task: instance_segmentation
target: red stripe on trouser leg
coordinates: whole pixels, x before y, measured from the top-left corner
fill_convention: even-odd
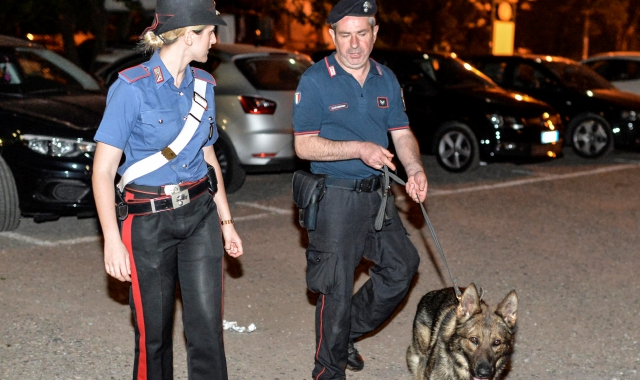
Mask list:
[[[139,340],[138,344],[139,350],[138,363],[137,380],[147,380],[147,366],[146,343],[146,336],[143,309],[139,284],[132,247],[132,236],[131,234],[132,222],[135,216],[131,215],[123,221],[122,230],[122,240],[129,254],[131,273],[131,280],[132,292],[136,313],[136,322],[139,333]],[[125,197],[128,201],[133,198],[133,194],[127,193]]]
[[[320,338],[318,342],[318,345],[316,353],[316,359],[318,359],[321,346],[322,342],[323,332],[323,323],[325,295],[324,294],[321,296],[322,300],[322,304],[320,316]],[[316,380],[320,378],[320,377],[326,370],[326,368],[322,368],[324,369],[316,376]]]

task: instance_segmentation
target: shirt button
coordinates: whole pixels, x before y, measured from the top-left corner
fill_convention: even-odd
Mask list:
[[[179,92],[179,95],[182,96],[183,96],[183,92]]]
[[[185,116],[184,115],[183,120],[187,120],[187,116]]]
[[[159,124],[162,124],[163,122],[162,118],[161,120],[160,118],[158,121]]]
[[[183,164],[183,168],[187,168],[187,165],[185,164]]]

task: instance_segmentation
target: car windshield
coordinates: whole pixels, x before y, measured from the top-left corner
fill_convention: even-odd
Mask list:
[[[541,63],[550,70],[555,73],[566,86],[580,91],[584,91],[598,89],[610,89],[614,87],[605,79],[588,67],[575,63],[553,61],[551,62],[543,60]]]
[[[11,94],[26,94],[55,93],[80,90],[93,91],[100,91],[100,85],[88,74],[72,63],[56,53],[49,50],[37,48],[19,48],[9,52],[0,51],[0,93]]]
[[[469,64],[457,59],[447,58],[432,57],[429,59],[422,60],[419,62],[423,71],[436,82],[448,87],[474,87],[478,86],[487,87],[498,87],[493,81]]]
[[[298,57],[287,55],[273,55],[246,58],[235,60],[237,66],[251,84],[258,90],[270,90],[291,91],[295,90],[302,75],[312,64],[310,60]]]

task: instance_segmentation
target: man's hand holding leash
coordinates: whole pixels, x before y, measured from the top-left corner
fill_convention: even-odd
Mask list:
[[[414,200],[418,203],[422,203],[426,199],[427,191],[427,179],[426,175],[423,171],[419,171],[409,176],[405,187],[408,195]]]

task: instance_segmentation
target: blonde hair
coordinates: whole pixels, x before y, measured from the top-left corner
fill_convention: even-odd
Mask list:
[[[141,37],[140,45],[139,48],[145,52],[153,52],[163,47],[174,43],[190,29],[197,35],[201,34],[206,27],[206,25],[201,25],[197,26],[192,26],[175,29],[165,32],[160,35],[156,35],[154,31],[150,31]]]

